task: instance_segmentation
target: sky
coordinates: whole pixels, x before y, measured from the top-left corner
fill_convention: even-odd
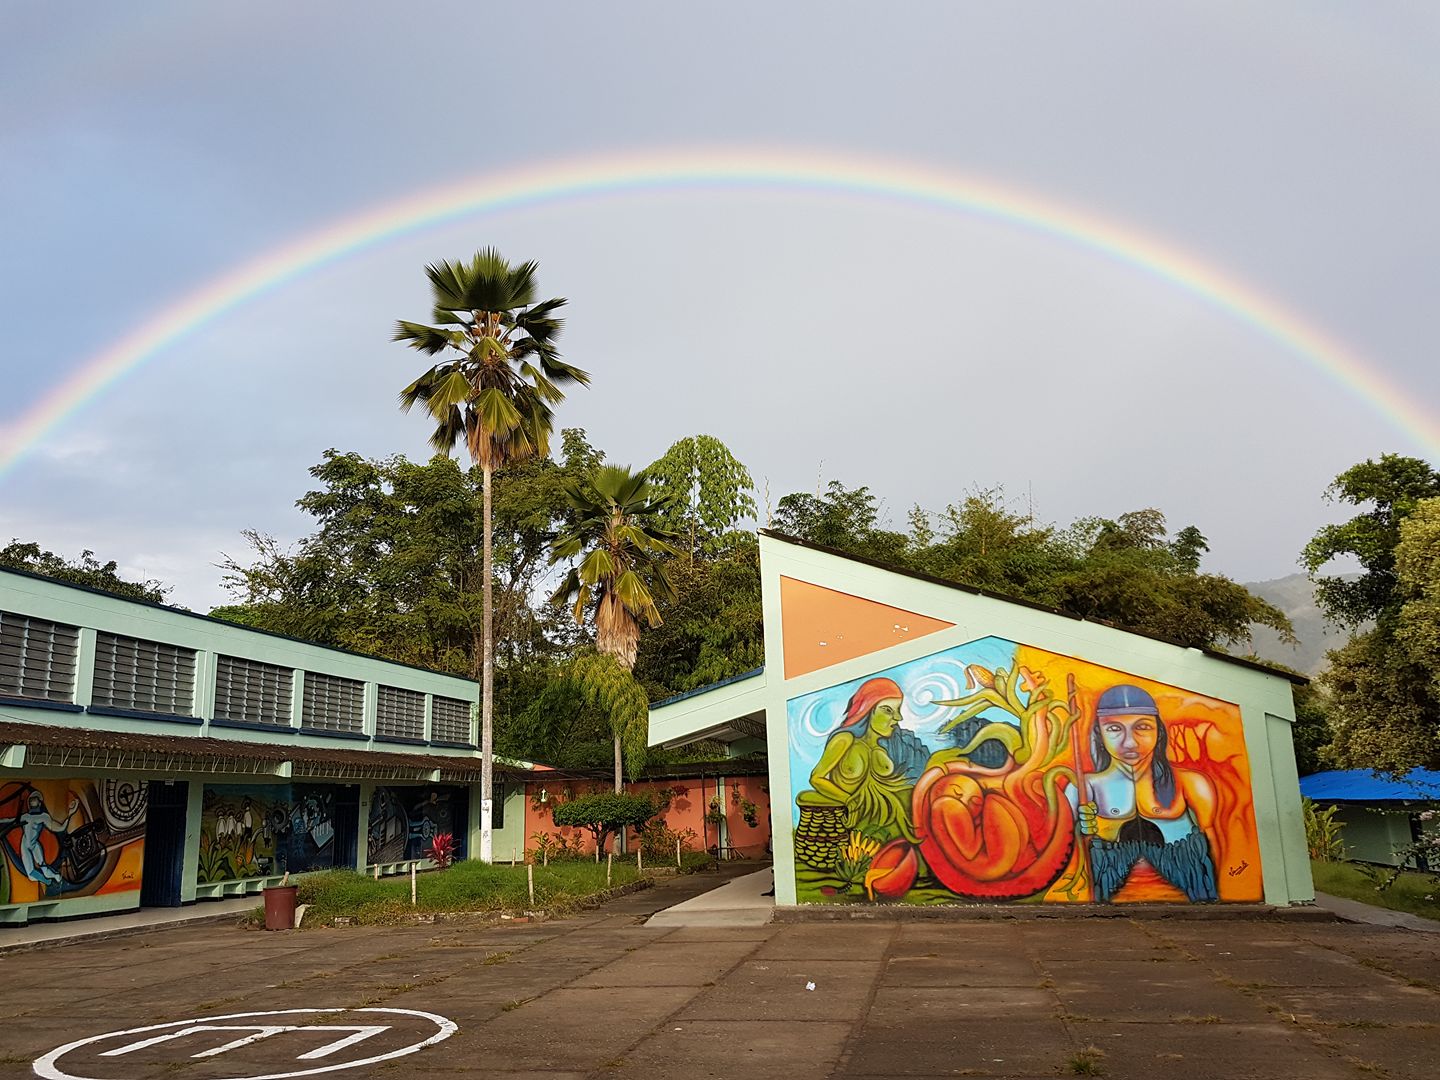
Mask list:
[[[1436,148],[1440,146],[1440,8],[1420,3],[765,4],[411,3],[61,3],[0,7],[0,462],[0,533],[73,556],[83,549],[173,587],[172,602],[202,610],[226,601],[216,563],[245,555],[244,528],[294,542],[310,524],[295,507],[325,449],[424,457],[429,425],[397,409],[394,395],[422,369],[419,356],[388,340],[394,319],[428,317],[425,264],[487,247],[540,263],[540,292],[569,298],[562,352],[594,377],[560,407],[559,425],[582,427],[612,461],[643,466],[687,434],[719,436],[756,475],[761,507],[833,480],[876,491],[892,525],[995,485],[1047,522],[1158,506],[1175,529],[1195,523],[1212,544],[1205,568],[1249,582],[1292,574],[1305,539],[1346,512],[1321,497],[1337,472],[1386,451],[1440,457],[1440,369],[1430,352],[1440,221]],[[1103,233],[1209,270],[1252,309],[1281,312],[1352,366],[1347,376],[1143,259],[1092,242]],[[62,389],[189,302],[189,317],[93,393],[37,424]],[[324,234],[356,240],[217,306],[202,302],[239,271]],[[392,212],[437,190],[500,190],[519,196],[407,227]],[[1045,211],[984,213],[976,199],[923,200],[908,180]],[[1408,421],[1367,392],[1383,382],[1406,405]],[[685,161],[706,163],[711,179],[666,180]],[[391,221],[387,235],[366,234],[362,221]],[[865,189],[846,177],[890,177]]]

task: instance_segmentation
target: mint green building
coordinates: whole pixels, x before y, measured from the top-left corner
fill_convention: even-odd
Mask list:
[[[1215,651],[1186,647],[1052,609],[975,590],[762,531],[760,551],[765,643],[764,668],[652,708],[649,741],[671,747],[706,738],[767,756],[777,904],[1158,903],[1302,903],[1314,900],[1291,731],[1294,720],[1291,675]]]
[[[0,924],[165,906],[257,892],[285,875],[338,867],[395,874],[423,861],[435,836],[450,833],[462,858],[480,849],[480,757],[477,747],[477,685],[470,681],[250,629],[164,605],[133,601],[27,574],[0,570]],[[524,849],[523,781],[533,766],[496,762],[493,846],[497,859]]]

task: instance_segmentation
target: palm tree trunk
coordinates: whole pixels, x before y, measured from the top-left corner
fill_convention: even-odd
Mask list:
[[[482,615],[483,633],[481,694],[481,821],[480,859],[487,863],[492,862],[493,846],[492,828],[493,816],[493,744],[494,666],[492,576],[492,469],[488,464],[482,466],[483,513],[482,518]]]

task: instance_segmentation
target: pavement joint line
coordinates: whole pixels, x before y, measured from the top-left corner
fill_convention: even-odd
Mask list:
[[[1409,987],[1421,989],[1440,994],[1440,985],[1423,979],[1419,979],[1403,974],[1384,962],[1373,957],[1352,952],[1328,941],[1307,938],[1306,941],[1313,946],[1344,956],[1362,966],[1386,976]],[[1399,928],[1382,928],[1390,930]]]
[[[1283,988],[1240,983],[1229,976],[1204,954],[1197,953],[1183,943],[1178,943],[1179,950],[1207,971],[1216,984],[1257,1001],[1265,1011],[1282,1025],[1298,1029],[1315,1049],[1331,1060],[1346,1064],[1367,1075],[1377,1075],[1377,1070],[1372,1064],[1344,1053],[1344,1048],[1327,1038],[1323,1029],[1318,1029],[1311,1023],[1303,1020],[1292,1011],[1286,1011],[1279,1002],[1266,998],[1265,991]]]
[[[751,943],[751,947],[709,984],[696,988],[697,992],[689,997],[683,998],[677,1006],[658,1021],[647,1031],[622,1049],[612,1060],[622,1062],[643,1043],[671,1025],[691,1003],[719,985],[723,980],[735,972],[765,944],[765,939]],[[613,1063],[606,1063],[587,1071],[586,1076],[602,1080],[615,1075],[616,1067]]]
[[[840,1052],[831,1070],[832,1076],[847,1071],[862,1033],[868,1024],[868,1019],[894,953],[900,933],[901,922],[897,920],[890,923],[891,931],[881,951],[877,973],[866,996],[863,1008],[858,1019],[854,1022],[841,1047]]]

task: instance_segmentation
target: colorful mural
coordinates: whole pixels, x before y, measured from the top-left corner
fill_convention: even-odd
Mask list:
[[[288,786],[238,785],[207,785],[203,793],[198,872],[198,881],[203,884],[284,873],[288,868],[288,842],[291,825],[291,812]]]
[[[456,842],[455,858],[464,859],[468,829],[468,799],[466,789],[457,787],[378,787],[372,792],[367,833],[367,862],[371,864],[396,862],[423,857],[437,834],[450,833]]]
[[[985,638],[788,701],[788,720],[798,903],[891,900],[925,904],[962,901],[1175,902],[1256,901],[1263,893],[1249,774],[1239,711],[1234,705],[1003,639]]]
[[[140,889],[143,860],[147,789],[143,782],[108,779],[31,779],[0,782],[0,904],[15,904],[134,891]]]
[[[358,812],[358,801],[353,789],[331,785],[295,785],[291,788],[287,869],[294,872],[334,868],[338,865],[354,867],[354,846],[341,843],[341,814],[348,814],[348,821],[353,822]],[[348,805],[341,805],[339,800],[347,795],[350,801]],[[353,837],[353,828],[346,835]]]

